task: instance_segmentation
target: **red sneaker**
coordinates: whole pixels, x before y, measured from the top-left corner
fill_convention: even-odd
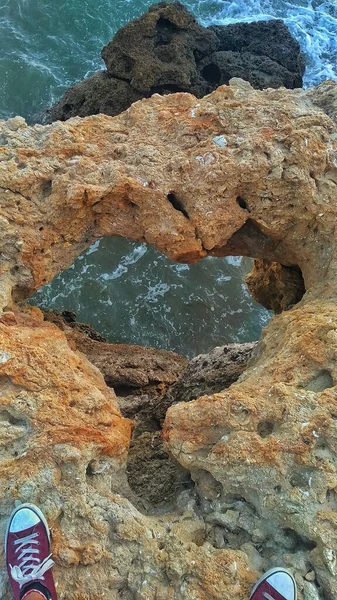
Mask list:
[[[282,568],[275,568],[266,572],[258,581],[252,590],[249,600],[296,600],[297,593],[295,580],[291,574],[286,570]]]
[[[56,592],[51,568],[54,563],[51,558],[49,529],[45,518],[41,511],[36,506],[29,504],[22,504],[13,511],[8,522],[5,540],[5,549],[7,569],[15,600],[20,600],[30,591],[40,592],[42,600],[43,596],[48,600],[57,600]]]

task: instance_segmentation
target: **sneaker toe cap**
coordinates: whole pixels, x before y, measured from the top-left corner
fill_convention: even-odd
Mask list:
[[[29,508],[25,507],[26,508],[19,509],[15,514],[10,524],[9,531],[11,533],[17,533],[27,529],[34,526],[40,522],[40,518],[38,516],[34,511]]]
[[[287,600],[295,600],[296,596],[296,593],[294,581],[290,574],[284,571],[272,573],[269,577],[268,576],[266,581],[283,597]]]

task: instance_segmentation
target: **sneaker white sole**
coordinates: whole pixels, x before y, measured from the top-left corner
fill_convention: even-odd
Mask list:
[[[18,511],[24,508],[28,508],[37,514],[37,515],[44,525],[44,526],[46,530],[49,542],[50,544],[50,533],[49,529],[48,524],[43,514],[40,509],[36,506],[32,504],[27,503],[23,503],[14,509],[11,514],[9,518],[6,530],[5,537],[5,554],[7,554],[7,540],[11,523],[14,516]]]
[[[281,572],[288,574],[291,578],[293,582],[294,586],[295,594],[295,600],[296,600],[297,594],[297,588],[295,580],[293,576],[288,570],[284,568],[279,567],[277,568],[273,568],[264,573],[256,583],[252,589],[251,594],[250,592],[249,600],[251,600],[252,597],[259,585],[264,581],[270,576],[276,573]]]

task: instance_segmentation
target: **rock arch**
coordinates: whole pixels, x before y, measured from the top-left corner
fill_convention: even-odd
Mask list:
[[[254,574],[246,570],[247,556],[239,550],[212,547],[205,537],[205,523],[194,514],[193,518],[183,517],[167,529],[164,519],[143,517],[123,497],[123,468],[131,425],[120,417],[113,392],[107,390],[99,373],[80,355],[72,353],[62,333],[50,324],[40,324],[38,313],[19,313],[16,305],[48,281],[96,239],[105,235],[123,235],[149,243],[176,261],[194,262],[206,256],[247,255],[301,269],[307,292],[299,304],[271,320],[262,337],[254,361],[239,382],[224,392],[169,408],[163,431],[169,451],[193,474],[204,502],[218,503],[221,511],[239,497],[250,504],[267,526],[260,534],[260,546],[271,535],[291,538],[306,555],[327,598],[336,598],[336,417],[336,361],[337,317],[335,303],[336,258],[335,231],[337,207],[337,83],[326,82],[312,90],[255,90],[242,80],[233,80],[200,101],[185,93],[139,101],[114,119],[102,115],[44,126],[27,127],[20,116],[0,124],[0,194],[2,235],[0,241],[1,352],[0,357],[2,428],[9,454],[4,454],[0,469],[2,515],[4,519],[14,498],[39,502],[54,523],[56,556],[62,577],[59,597],[84,598],[98,598],[99,583],[112,598],[223,598],[225,585],[229,597],[243,599]],[[252,529],[251,539],[259,538]]]

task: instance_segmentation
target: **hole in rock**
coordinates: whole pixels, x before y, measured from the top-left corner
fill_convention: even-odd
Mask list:
[[[216,64],[211,63],[211,64],[205,66],[202,70],[202,75],[206,81],[207,81],[212,84],[219,84],[221,79],[221,72],[219,68]]]
[[[170,192],[166,195],[168,200],[176,210],[182,213],[185,217],[189,219],[189,216],[181,200],[180,201],[174,192]]]
[[[255,341],[271,315],[253,300],[243,279],[251,267],[251,260],[240,256],[210,257],[195,265],[174,263],[145,244],[131,242],[124,238],[103,238],[96,242],[65,271],[37,293],[30,301],[43,308],[61,310],[67,326],[78,328],[96,342],[104,341],[154,347],[172,350],[191,357],[229,343]],[[122,411],[127,404],[128,416],[136,420],[137,425],[130,449],[127,468],[127,477],[132,492],[138,499],[132,501],[145,513],[164,512],[175,506],[182,494],[186,494],[186,503],[195,488],[190,474],[167,455],[163,448],[159,423],[152,413],[156,396],[151,397],[152,391],[131,390],[138,385],[129,381],[142,381],[141,365],[125,362],[124,368],[130,378],[126,384],[122,377],[117,383],[107,370],[104,374],[106,381],[115,387]],[[184,207],[174,190],[170,190],[168,198],[175,210],[184,211]],[[245,406],[236,406],[236,418],[240,423],[249,420],[250,416]],[[78,325],[76,318],[82,323],[89,323],[102,337],[92,337],[90,326]],[[207,486],[209,494],[216,494],[220,491]]]
[[[49,181],[44,182],[41,187],[42,194],[46,197],[50,195],[52,188],[52,180],[47,180]]]
[[[286,538],[288,547],[290,549],[296,549],[296,552],[301,551],[310,551],[314,549],[317,545],[314,541],[304,536],[299,534],[291,528],[284,528],[283,532]]]
[[[175,263],[145,244],[130,241],[124,238],[102,238],[96,242],[66,270],[61,273],[50,283],[42,288],[30,299],[30,303],[45,309],[68,311],[76,315],[79,322],[88,323],[109,342],[150,346],[178,352],[189,357],[208,352],[214,347],[232,343],[256,341],[270,317],[270,313],[253,300],[244,280],[252,265],[252,260],[238,256],[209,257],[194,265]]]
[[[335,511],[337,510],[337,499],[336,494],[333,489],[328,489],[326,495],[326,500],[331,508]]]
[[[64,113],[70,113],[71,109],[72,111],[72,107],[69,103],[65,103],[67,104],[64,104],[63,109]]]
[[[257,431],[259,435],[263,438],[267,437],[273,433],[276,424],[271,421],[266,420],[259,423],[257,427]]]
[[[190,473],[167,454],[164,449],[160,431],[154,432],[145,431],[131,441],[126,472],[127,478],[131,489],[137,496],[132,500],[140,511],[148,514],[168,511],[174,506],[177,498],[185,490],[193,489]]]
[[[25,420],[18,418],[14,416],[6,410],[2,410],[1,412],[0,410],[0,423],[3,422],[7,422],[12,425],[27,428],[27,424]]]
[[[168,45],[171,41],[174,33],[179,32],[179,27],[169,20],[164,17],[160,17],[156,24],[156,35],[154,43],[154,46],[163,46]]]
[[[240,207],[241,208],[249,211],[249,209],[247,203],[242,197],[238,196],[237,198],[237,202]]]
[[[334,387],[334,383],[330,372],[326,370],[322,370],[318,375],[311,380],[305,387],[306,390],[315,392],[317,393],[329,388]]]

